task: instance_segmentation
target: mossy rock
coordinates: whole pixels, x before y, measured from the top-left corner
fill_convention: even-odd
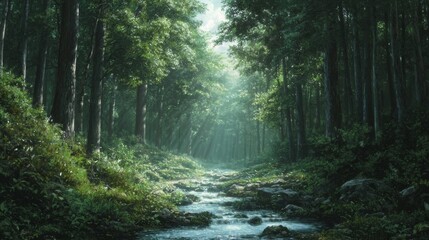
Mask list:
[[[261,235],[262,237],[273,238],[284,238],[293,237],[293,235],[291,231],[286,227],[281,225],[277,225],[279,226],[270,226],[264,229],[264,230]]]
[[[260,217],[254,216],[256,217],[253,217],[250,219],[248,221],[249,224],[254,226],[261,225],[263,221],[261,217]]]

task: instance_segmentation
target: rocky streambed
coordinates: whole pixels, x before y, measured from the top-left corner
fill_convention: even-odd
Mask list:
[[[243,186],[233,185],[226,188],[221,184],[234,176],[234,172],[223,170],[213,170],[207,172],[202,178],[193,180],[186,184],[182,182],[175,183],[176,187],[180,188],[187,196],[181,204],[185,205],[180,207],[182,223],[176,223],[178,227],[156,231],[142,232],[139,236],[138,240],[171,239],[264,239],[269,238],[288,239],[307,239],[302,236],[309,236],[320,229],[320,225],[314,222],[290,219],[276,211],[265,209],[274,209],[278,206],[267,207],[260,204],[266,198],[266,205],[278,203],[279,204],[288,202],[295,203],[302,200],[302,196],[290,189],[281,188],[281,183],[272,183],[268,185],[250,184]],[[196,227],[189,223],[194,219],[202,218],[209,214],[211,221],[203,226]],[[287,211],[300,211],[302,207],[292,204],[286,204],[283,208]],[[170,218],[169,213],[164,213],[166,220]],[[253,201],[252,198],[258,198],[260,201]],[[278,199],[273,201],[275,195]],[[171,219],[173,223],[177,220]]]

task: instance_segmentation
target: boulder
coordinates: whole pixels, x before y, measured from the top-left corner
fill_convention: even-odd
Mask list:
[[[254,217],[253,217],[250,219],[248,221],[249,224],[254,226],[261,225],[263,221],[261,217],[256,216]]]
[[[232,196],[242,196],[245,190],[245,187],[240,185],[234,184],[230,186],[225,192],[227,195]]]
[[[420,209],[429,210],[429,194],[428,194],[423,190],[425,189],[420,189],[414,186],[409,186],[411,187],[406,188],[399,192],[400,199],[399,204],[402,209],[410,210],[413,209]]]
[[[261,235],[262,237],[273,238],[277,238],[282,239],[286,238],[293,237],[293,235],[291,231],[288,228],[281,225],[277,225],[279,226],[270,226],[264,229]]]
[[[340,200],[347,202],[356,201],[368,201],[375,200],[386,195],[391,195],[392,191],[389,187],[382,182],[374,179],[355,179],[348,181],[341,186],[340,191],[341,195]]]
[[[357,202],[366,204],[367,203],[376,204],[371,211],[378,212],[392,211],[396,206],[396,200],[395,196],[397,196],[392,189],[385,184],[381,181],[373,179],[354,179],[344,183],[339,190],[340,196],[339,200],[345,202],[350,203]]]
[[[289,204],[282,210],[289,214],[292,214],[297,212],[304,211],[304,208],[300,207],[296,205],[290,204]]]

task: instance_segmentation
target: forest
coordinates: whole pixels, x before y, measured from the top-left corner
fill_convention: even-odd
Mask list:
[[[340,239],[376,240],[429,239],[429,0],[78,0],[0,0],[0,239],[10,240],[91,239],[183,240],[262,239],[332,240]]]

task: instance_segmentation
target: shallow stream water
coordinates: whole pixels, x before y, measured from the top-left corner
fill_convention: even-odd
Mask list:
[[[213,213],[216,217],[209,227],[202,227],[198,228],[192,227],[168,229],[164,230],[149,232],[144,232],[140,234],[138,240],[170,240],[174,239],[179,240],[188,240],[197,239],[202,240],[245,239],[260,239],[260,235],[266,227],[271,226],[282,225],[293,231],[304,232],[313,232],[318,230],[317,224],[309,222],[297,221],[286,219],[276,212],[267,210],[251,211],[238,211],[233,209],[228,203],[241,200],[239,198],[227,197],[223,193],[218,191],[214,192],[209,192],[205,186],[219,184],[219,176],[232,173],[225,171],[217,170],[212,172],[209,172],[207,176],[198,181],[201,191],[188,191],[187,194],[191,194],[199,197],[200,201],[187,206],[179,207],[180,211],[195,213],[207,211]],[[247,222],[251,217],[262,217],[262,224],[255,226],[251,225]],[[237,214],[241,215],[245,214],[248,218],[239,218]]]

